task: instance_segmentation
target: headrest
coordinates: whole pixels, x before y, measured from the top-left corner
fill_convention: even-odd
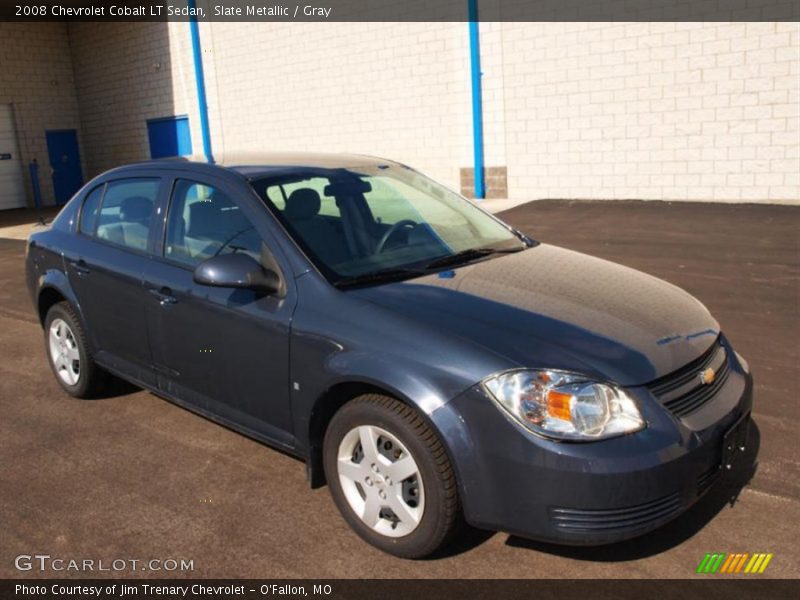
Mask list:
[[[339,180],[329,184],[324,188],[323,192],[326,196],[333,197],[340,195],[364,194],[372,191],[372,185],[368,182],[355,178],[350,178],[345,180]]]
[[[287,199],[284,214],[290,220],[300,220],[312,218],[318,214],[321,206],[321,200],[319,195],[315,190],[308,188],[301,188],[291,193]]]
[[[212,236],[219,225],[220,211],[212,202],[206,201],[200,201],[189,204],[189,220],[186,235],[190,237],[205,237]]]
[[[126,198],[121,202],[119,214],[121,221],[145,221],[149,220],[152,212],[153,202],[149,198],[133,196]]]

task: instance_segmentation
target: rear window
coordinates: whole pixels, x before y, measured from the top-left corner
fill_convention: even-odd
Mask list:
[[[96,237],[112,244],[140,251],[146,250],[152,221],[154,207],[159,187],[159,179],[126,179],[108,183],[97,219]]]

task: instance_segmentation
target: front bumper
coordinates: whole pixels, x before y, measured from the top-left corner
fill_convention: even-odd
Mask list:
[[[722,470],[723,439],[733,426],[749,417],[752,404],[752,379],[746,367],[723,339],[731,364],[731,373],[714,398],[690,417],[678,418],[662,407],[645,387],[626,388],[637,400],[648,427],[634,434],[599,442],[583,443],[556,442],[530,433],[500,411],[477,385],[435,411],[431,417],[447,444],[458,474],[466,520],[476,527],[504,531],[525,537],[565,544],[586,545],[610,543],[641,535],[680,515],[709,489]]]

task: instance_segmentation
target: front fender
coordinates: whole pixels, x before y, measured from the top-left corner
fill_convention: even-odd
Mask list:
[[[297,362],[305,362],[310,356],[319,352],[319,348],[302,347],[294,336],[292,347],[293,362],[291,395],[295,436],[301,449],[311,447],[310,433],[312,416],[318,402],[332,390],[343,385],[353,385],[382,390],[416,408],[421,414],[428,416],[458,394],[465,387],[436,372],[430,365],[422,365],[395,355],[382,355],[359,350],[334,352],[321,359],[322,368],[298,368]]]
[[[321,370],[303,372],[314,373],[312,377],[305,376],[293,381],[291,390],[293,423],[297,448],[306,459],[307,475],[312,488],[322,486],[325,480],[322,459],[322,438],[330,418],[348,399],[365,392],[378,392],[392,396],[415,408],[441,438],[448,453],[450,449],[444,440],[445,433],[431,417],[442,412],[452,398],[459,394],[454,391],[461,386],[436,371],[430,366],[398,357],[360,351],[346,352],[339,347],[337,352],[330,353]],[[302,353],[297,342],[292,342],[292,350]]]
[[[306,275],[298,279],[299,303],[292,322],[290,349],[290,386],[294,432],[300,451],[308,450],[313,441],[311,432],[312,416],[318,401],[338,384],[360,384],[382,390],[408,403],[426,417],[486,376],[516,366],[506,359],[472,342],[430,328],[409,317],[334,289],[327,283]]]

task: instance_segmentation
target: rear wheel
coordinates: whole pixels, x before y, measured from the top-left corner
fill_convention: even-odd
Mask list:
[[[379,395],[365,395],[353,400],[334,415],[324,439],[324,461],[326,476],[334,500],[346,521],[363,539],[386,552],[405,558],[421,558],[434,552],[448,541],[456,528],[459,506],[454,472],[443,446],[437,435],[414,409],[395,399]]]
[[[60,302],[50,307],[45,320],[44,333],[48,359],[57,381],[66,392],[75,397],[86,398],[98,393],[105,382],[104,372],[95,364],[86,342],[85,334],[76,315],[68,303]]]

